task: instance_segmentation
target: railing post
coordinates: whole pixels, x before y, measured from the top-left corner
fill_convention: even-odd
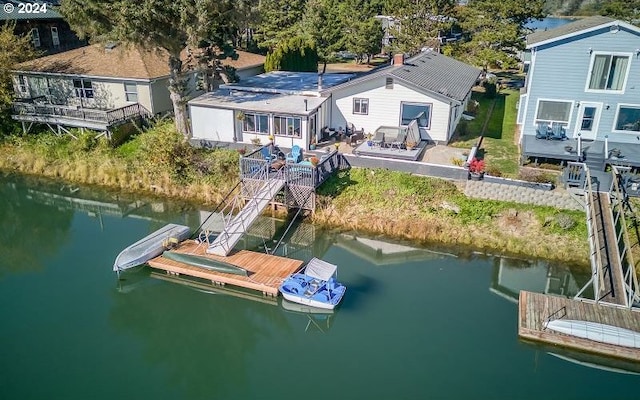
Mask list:
[[[605,159],[608,159],[609,157],[608,140],[608,135],[605,135],[604,146],[604,155]]]
[[[579,159],[581,159],[582,149],[581,137],[581,133],[578,133],[577,144],[577,152]]]

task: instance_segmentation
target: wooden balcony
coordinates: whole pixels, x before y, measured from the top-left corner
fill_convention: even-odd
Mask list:
[[[12,118],[17,121],[35,123],[91,129],[99,131],[108,131],[112,128],[135,118],[149,116],[150,112],[145,108],[137,103],[114,109],[107,110],[75,107],[66,105],[57,105],[46,103],[39,103],[38,98],[14,102]]]

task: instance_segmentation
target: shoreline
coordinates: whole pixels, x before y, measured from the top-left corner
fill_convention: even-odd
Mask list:
[[[382,169],[351,168],[336,173],[317,189],[316,212],[305,217],[310,223],[329,230],[358,232],[429,245],[465,247],[469,251],[562,262],[584,269],[589,266],[589,250],[584,212],[561,210],[550,207],[471,198],[464,195],[456,183],[437,178],[416,176],[407,173]],[[52,179],[72,184],[94,186],[132,196],[148,196],[181,202],[206,209],[215,207],[238,182],[239,158],[238,151],[223,149],[195,149],[177,135],[172,125],[165,122],[115,148],[92,137],[75,140],[46,133],[12,138],[0,143],[0,172],[38,178]],[[270,215],[283,217],[287,211],[282,209]]]

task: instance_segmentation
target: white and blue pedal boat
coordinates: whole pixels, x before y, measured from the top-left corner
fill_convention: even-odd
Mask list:
[[[337,266],[317,258],[313,258],[298,272],[291,275],[280,285],[279,289],[285,299],[291,302],[297,303],[313,307],[332,310],[341,302],[347,288],[336,280]]]

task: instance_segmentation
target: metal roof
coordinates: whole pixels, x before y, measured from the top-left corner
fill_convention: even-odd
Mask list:
[[[480,69],[433,51],[426,51],[406,60],[402,65],[392,65],[378,69],[344,84],[337,86],[331,90],[335,90],[375,78],[387,76],[397,78],[418,88],[451,99],[462,102],[476,82],[481,72]]]
[[[550,30],[543,31],[539,31],[532,33],[527,36],[527,47],[544,42],[551,41],[576,34],[586,30],[590,30],[599,26],[614,22],[616,20],[609,17],[601,16],[594,16],[575,21]]]

